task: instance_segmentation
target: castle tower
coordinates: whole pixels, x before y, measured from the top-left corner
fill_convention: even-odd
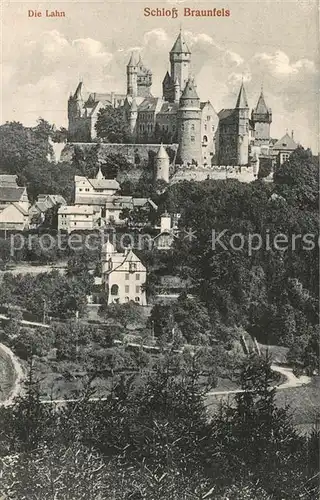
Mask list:
[[[156,181],[161,180],[166,181],[164,182],[169,183],[169,168],[170,162],[169,157],[163,145],[161,144],[159,149],[155,157],[155,179]]]
[[[200,100],[197,93],[195,83],[193,79],[189,78],[185,86],[184,90],[180,99],[180,103],[177,116],[178,120],[178,142],[179,144],[177,156],[179,160],[183,162],[202,164],[201,132],[201,115]]]
[[[263,89],[262,89],[256,106],[254,110],[252,111],[251,118],[254,124],[255,134],[255,144],[260,146],[261,145],[269,144],[270,138],[270,125],[272,121],[272,113],[271,109],[267,107],[264,98]]]
[[[237,100],[235,109],[237,122],[237,146],[236,165],[248,165],[249,147],[249,108],[245,90],[243,82],[242,82]]]
[[[130,133],[133,135],[131,136],[135,136],[136,129],[136,125],[138,114],[138,109],[137,105],[136,100],[134,97],[132,100],[132,103],[128,113]]]
[[[170,52],[171,76],[171,81],[174,82],[178,80],[180,87],[182,93],[188,80],[190,75],[190,71],[191,53],[184,39],[183,40],[181,30]]]
[[[137,82],[137,95],[140,97],[150,97],[151,95],[150,89],[152,84],[152,74],[151,70],[147,69],[144,64],[142,60],[141,55],[139,55],[139,59],[137,65],[138,65]]]
[[[75,93],[70,95],[68,102],[68,116],[69,120],[81,116],[84,101],[83,94],[83,83],[84,82],[80,81],[76,89]]]
[[[127,66],[127,95],[134,97],[138,95],[138,61],[136,56],[132,51],[130,59]]]

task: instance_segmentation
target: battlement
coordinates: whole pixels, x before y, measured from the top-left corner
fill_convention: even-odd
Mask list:
[[[211,166],[181,165],[176,165],[176,170],[171,179],[170,178],[170,183],[175,183],[184,180],[192,180],[200,182],[206,180],[220,180],[235,179],[241,182],[250,183],[258,178],[258,168],[251,166]]]

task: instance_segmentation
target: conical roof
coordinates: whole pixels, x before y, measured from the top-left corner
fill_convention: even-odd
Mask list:
[[[98,171],[98,172],[96,176],[96,179],[99,180],[103,180],[105,179],[102,173],[100,165]]]
[[[254,112],[258,114],[267,114],[269,111],[266,105],[263,92],[262,89],[255,109]]]
[[[107,254],[111,254],[116,253],[116,251],[114,245],[108,240],[107,242],[103,244],[102,249],[102,253]]]
[[[130,66],[137,66],[139,63],[139,61],[136,53],[135,52],[131,52],[131,54],[130,59],[127,66],[129,67]]]
[[[246,94],[243,82],[242,81],[236,104],[236,108],[249,108]]]
[[[164,148],[163,144],[161,144],[159,149],[156,155],[156,159],[167,159],[169,158],[165,148]]]
[[[196,86],[194,80],[190,78],[189,79],[187,82],[182,94],[181,99],[199,99],[199,97],[196,90]]]
[[[164,84],[169,83],[171,83],[171,78],[169,72],[167,71],[165,76],[163,80],[163,82]]]
[[[180,32],[170,52],[171,53],[186,53],[191,54],[191,53],[184,39],[183,39],[181,31]]]

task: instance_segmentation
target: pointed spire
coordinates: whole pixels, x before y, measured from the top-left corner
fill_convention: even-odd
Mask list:
[[[76,99],[82,99],[83,83],[84,82],[80,81],[75,92],[74,97]]]
[[[127,66],[129,67],[132,66],[137,66],[138,63],[137,58],[137,57],[134,51],[132,51],[131,54],[130,59]]]
[[[98,180],[102,180],[105,179],[102,173],[100,165],[99,167],[98,172],[96,176],[97,181]]]
[[[177,54],[184,53],[191,54],[191,53],[186,42],[185,41],[182,35],[181,28],[178,36],[170,52],[171,53],[179,53]]]
[[[263,87],[261,87],[261,91],[255,110],[255,112],[261,114],[267,114],[269,111],[266,105],[263,92]]]
[[[242,81],[239,93],[236,104],[236,108],[249,108],[245,90],[243,82],[243,78]]]

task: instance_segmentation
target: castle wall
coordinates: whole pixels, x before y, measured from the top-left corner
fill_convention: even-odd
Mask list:
[[[170,179],[170,183],[176,183],[184,180],[200,182],[206,180],[221,180],[234,179],[244,183],[250,183],[258,178],[258,172],[255,172],[252,167],[236,166],[215,166],[211,167],[185,168],[179,167]]]
[[[102,163],[106,157],[112,154],[123,154],[131,163],[135,164],[138,156],[141,162],[148,162],[150,155],[153,156],[158,152],[160,145],[158,144],[129,144],[107,143],[99,143],[98,158]],[[91,149],[97,146],[97,143],[67,143],[63,149],[60,157],[60,161],[72,161],[74,150],[76,146],[83,150],[85,154]],[[176,144],[165,145],[176,152],[178,147],[179,146]]]

